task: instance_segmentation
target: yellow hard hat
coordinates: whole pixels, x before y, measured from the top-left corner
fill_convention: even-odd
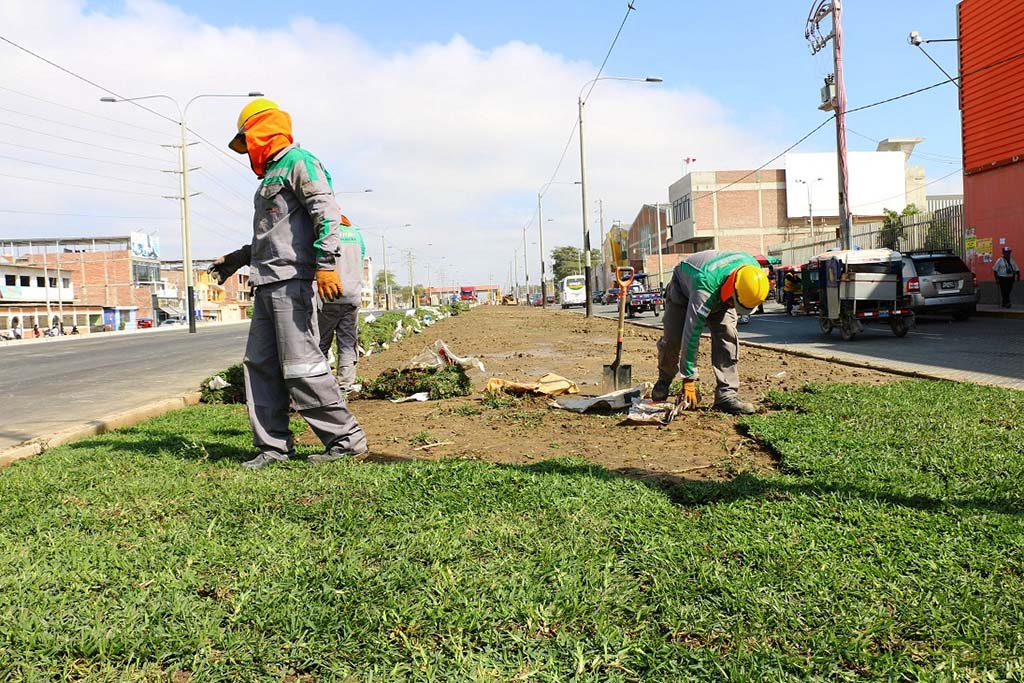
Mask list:
[[[243,155],[247,151],[245,142],[244,131],[244,125],[248,119],[257,114],[267,111],[274,110],[278,110],[279,106],[274,102],[265,98],[259,98],[253,100],[245,105],[240,112],[237,123],[237,134],[229,144],[229,148],[238,153]]]
[[[737,267],[730,276],[727,286],[732,292],[732,300],[737,313],[741,315],[748,315],[765,301],[768,295],[770,287],[768,276],[762,268],[748,264]]]

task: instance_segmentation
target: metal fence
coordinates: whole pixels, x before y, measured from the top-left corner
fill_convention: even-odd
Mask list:
[[[929,212],[901,217],[893,222],[854,224],[851,231],[851,247],[861,249],[888,248],[903,252],[919,250],[951,250],[962,258],[966,258],[966,245],[962,205],[956,205]],[[781,258],[783,265],[797,265],[805,263],[815,256],[839,246],[839,241],[831,234],[823,237],[787,242],[769,247],[769,254]]]

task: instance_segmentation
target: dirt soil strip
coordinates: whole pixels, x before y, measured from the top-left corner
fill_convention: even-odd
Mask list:
[[[773,459],[736,429],[737,419],[711,410],[684,413],[669,426],[620,426],[622,415],[580,415],[550,408],[545,399],[526,399],[511,408],[495,409],[482,403],[480,393],[489,376],[530,382],[551,371],[577,382],[582,394],[600,394],[602,366],[614,360],[615,322],[532,308],[484,306],[437,323],[422,334],[400,341],[384,352],[360,360],[359,375],[365,379],[402,364],[437,339],[444,339],[455,354],[476,356],[486,364],[486,375],[472,370],[475,396],[438,402],[395,404],[386,401],[354,399],[350,406],[369,436],[372,461],[465,457],[500,463],[527,463],[555,457],[578,456],[630,476],[659,479],[727,479],[742,471],[771,469]],[[740,363],[743,398],[760,403],[768,389],[796,389],[808,382],[884,383],[898,378],[894,375],[761,349],[743,348]],[[624,362],[632,364],[634,382],[656,380],[656,346],[661,332],[629,325],[624,344]],[[714,383],[706,338],[702,340],[699,364],[704,405],[711,406]],[[316,443],[309,431],[299,441]],[[436,448],[420,448],[437,442]]]

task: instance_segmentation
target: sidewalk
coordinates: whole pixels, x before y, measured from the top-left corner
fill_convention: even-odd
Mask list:
[[[146,328],[139,328],[132,330],[124,330],[74,335],[66,334],[62,336],[52,337],[43,336],[38,338],[30,337],[19,340],[9,339],[0,339],[0,349],[11,348],[19,348],[29,345],[41,343],[53,343],[65,341],[73,341],[107,339],[118,339],[137,334],[149,334],[185,330],[189,329],[187,325]],[[251,319],[237,321],[223,322],[205,322],[197,324],[197,330],[217,327],[251,323]]]
[[[1007,309],[994,304],[979,304],[977,311],[977,315],[981,317],[1007,318],[1012,319],[1024,319],[1024,309],[1020,308],[1015,308]]]

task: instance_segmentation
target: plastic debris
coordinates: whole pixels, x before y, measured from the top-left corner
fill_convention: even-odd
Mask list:
[[[219,375],[215,375],[208,381],[207,385],[210,389],[214,390],[218,390],[226,388],[232,385],[229,383]]]
[[[579,389],[575,382],[554,373],[547,373],[534,382],[525,383],[515,382],[498,378],[492,378],[488,380],[484,392],[491,392],[502,391],[514,394],[531,394],[549,396],[558,396],[568,394],[579,394]]]
[[[438,368],[448,366],[459,366],[464,369],[477,368],[481,373],[485,372],[484,363],[472,356],[461,357],[454,354],[442,340],[436,340],[434,344],[426,348],[419,354],[408,361],[405,367],[411,369],[419,369]]]
[[[563,397],[553,400],[550,406],[579,413],[583,413],[595,410],[607,410],[614,411],[626,409],[631,406],[634,399],[642,399],[648,395],[652,387],[651,383],[645,383],[629,388],[620,390],[593,397]]]
[[[419,392],[406,397],[398,399],[390,399],[391,402],[397,404],[409,402],[427,402],[430,398],[429,392]]]
[[[675,401],[656,402],[646,399],[634,399],[623,424],[648,424],[667,425],[674,417],[673,412],[676,407]]]

